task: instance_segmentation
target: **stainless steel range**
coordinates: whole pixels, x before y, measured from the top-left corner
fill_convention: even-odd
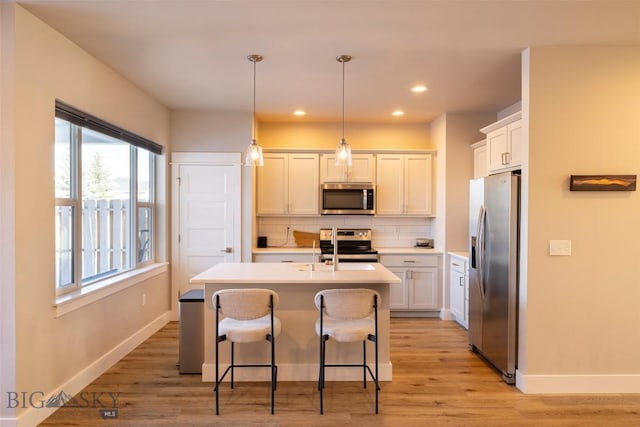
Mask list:
[[[338,262],[378,262],[378,251],[372,248],[371,241],[372,231],[369,229],[337,229],[337,246]],[[320,261],[322,262],[333,259],[334,248],[332,242],[332,229],[320,229],[320,244],[321,254]]]

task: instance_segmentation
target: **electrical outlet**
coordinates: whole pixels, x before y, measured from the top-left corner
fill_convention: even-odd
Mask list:
[[[146,305],[147,300],[146,295],[146,293],[143,293],[142,296],[142,304],[143,306]]]
[[[571,240],[549,240],[549,254],[552,256],[571,256]]]

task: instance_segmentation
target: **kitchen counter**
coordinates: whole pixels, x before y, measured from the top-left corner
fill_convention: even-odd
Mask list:
[[[376,248],[380,255],[395,254],[416,254],[435,255],[442,254],[442,251],[438,249],[417,247],[390,247]]]
[[[422,248],[413,246],[411,247],[373,247],[378,250],[379,254],[442,254],[442,251],[438,249],[428,248]],[[274,247],[272,248],[254,248],[252,252],[255,254],[267,254],[271,253],[276,254],[311,254],[314,250],[311,248],[285,247],[280,247],[278,248]],[[321,249],[315,248],[316,252],[319,253]]]
[[[313,252],[313,248],[299,247],[269,247],[265,248],[255,248],[251,251],[255,254],[273,253],[288,254],[302,254],[307,253],[311,254]],[[320,251],[319,246],[314,249],[318,254]]]
[[[466,259],[468,260],[469,256],[469,253],[466,251],[449,251],[449,255],[451,255]]]
[[[194,284],[249,284],[253,285],[270,284],[298,285],[319,284],[335,284],[352,285],[375,284],[397,284],[401,282],[399,278],[379,263],[340,263],[337,270],[333,271],[332,266],[321,263],[314,263],[312,269],[310,264],[300,263],[221,263],[193,277],[190,282]]]
[[[361,287],[376,290],[381,296],[378,312],[379,330],[379,377],[381,381],[391,381],[392,377],[389,344],[390,313],[389,308],[390,286],[399,286],[401,282],[398,277],[379,263],[343,263],[338,266],[338,271],[331,271],[331,267],[323,264],[314,264],[315,271],[310,271],[309,264],[293,262],[289,263],[221,263],[195,276],[190,282],[194,285],[204,285],[205,293],[204,327],[205,347],[202,381],[215,381],[215,311],[212,301],[213,292],[220,289],[235,289],[261,287],[274,290],[279,296],[279,303],[275,312],[282,322],[282,331],[276,340],[276,362],[278,366],[278,379],[285,381],[317,381],[319,340],[315,332],[315,322],[319,314],[314,302],[314,295],[321,290],[351,287]],[[343,343],[339,345],[332,341],[327,348],[327,359],[350,363],[361,363],[362,347],[361,343]],[[235,346],[236,363],[254,363],[258,360],[268,360],[268,345],[261,343],[252,343]],[[327,380],[361,381],[362,372],[356,369],[332,369],[327,371]],[[235,375],[237,381],[265,381],[268,377],[268,369],[257,368],[238,370]],[[229,362],[228,343],[223,343],[220,355],[221,366],[224,370]],[[373,362],[373,351],[368,343],[368,363]]]

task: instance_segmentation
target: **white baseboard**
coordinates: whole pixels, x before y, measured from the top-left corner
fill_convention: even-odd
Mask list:
[[[139,330],[99,358],[66,382],[62,384],[50,394],[39,399],[46,401],[52,396],[62,391],[71,396],[75,395],[119,361],[139,345],[145,341],[169,322],[171,318],[171,312],[167,311]],[[6,424],[7,426],[11,425],[28,427],[37,425],[44,420],[58,409],[57,407],[49,408],[45,406],[41,408],[27,408],[25,411],[18,415],[16,424]],[[3,421],[2,426],[6,426]],[[97,409],[96,416],[98,416]]]
[[[430,310],[422,311],[412,311],[390,310],[390,317],[407,318],[438,318],[441,316],[440,311],[428,311]]]
[[[443,320],[456,320],[455,315],[448,309],[443,309],[440,313],[440,319]]]
[[[575,394],[640,393],[640,375],[636,374],[598,375],[526,375],[517,370],[516,375],[516,387],[526,394]]]
[[[318,364],[278,364],[278,381],[310,381],[314,382],[318,380]],[[327,381],[355,381],[362,380],[362,370],[357,368],[327,368],[325,373]],[[235,369],[234,380],[241,381],[270,381],[270,375],[269,368],[254,368],[250,369]],[[392,381],[392,362],[379,363],[379,381]],[[202,378],[203,382],[215,382],[215,363],[204,363]],[[228,364],[221,364],[219,370],[221,376]],[[371,370],[375,373],[374,366],[370,365]],[[229,378],[229,373],[225,379],[225,383]]]
[[[0,418],[0,427],[17,427],[17,418]]]

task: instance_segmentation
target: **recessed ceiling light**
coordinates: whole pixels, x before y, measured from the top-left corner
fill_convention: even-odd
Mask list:
[[[396,110],[392,112],[392,115],[395,116],[403,116],[405,114],[404,111],[400,110]]]
[[[417,93],[425,92],[427,89],[427,87],[423,85],[417,85],[411,88],[411,90],[412,92]]]
[[[306,112],[303,110],[297,109],[299,110],[296,110],[292,113],[296,116],[302,116],[306,115]]]

